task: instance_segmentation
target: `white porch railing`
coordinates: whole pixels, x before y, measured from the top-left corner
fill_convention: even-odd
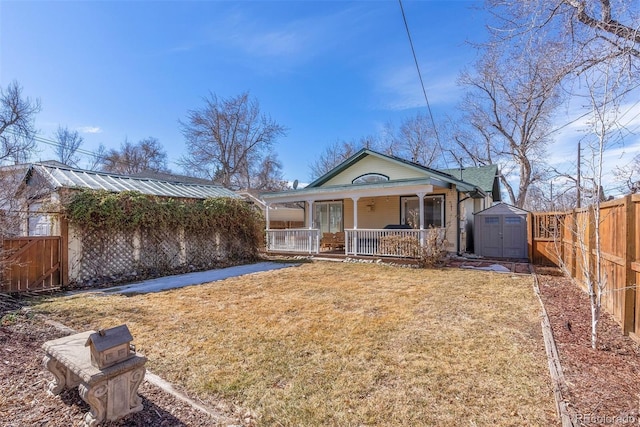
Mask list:
[[[353,255],[389,256],[400,257],[417,257],[421,239],[421,234],[426,237],[426,230],[416,230],[404,229],[400,230],[372,229],[351,229],[345,231],[345,239],[346,255]]]
[[[414,258],[419,255],[420,244],[426,242],[428,230],[418,230],[404,229],[400,230],[374,229],[347,229],[345,233],[345,255],[353,255],[401,257]],[[267,250],[273,252],[281,252],[315,254],[320,253],[320,238],[321,234],[318,229],[287,229],[283,230],[266,230]],[[439,229],[441,233],[445,233],[445,229]]]
[[[283,230],[266,230],[267,251],[279,252],[310,253],[318,253],[320,246],[320,233],[318,229],[287,229]]]

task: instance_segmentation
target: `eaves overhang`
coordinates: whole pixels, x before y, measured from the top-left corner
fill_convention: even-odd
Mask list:
[[[427,178],[423,179],[398,180],[379,183],[340,185],[309,188],[273,193],[265,193],[260,196],[267,204],[276,203],[285,203],[305,201],[332,200],[350,198],[389,196],[403,194],[418,194],[422,193],[427,194],[433,193],[435,187],[446,189],[452,188],[452,184],[447,182],[432,178]],[[463,188],[457,187],[459,191],[467,192],[480,190],[476,187],[461,182]]]

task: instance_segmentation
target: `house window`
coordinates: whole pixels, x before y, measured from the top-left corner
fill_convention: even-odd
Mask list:
[[[343,231],[343,205],[341,201],[336,201],[332,202],[319,202],[315,203],[315,218],[314,222],[315,228],[319,229],[323,233],[334,233]]]
[[[389,181],[389,177],[385,175],[376,173],[368,173],[355,178],[352,182],[352,184],[368,184],[373,183],[384,182]]]
[[[442,227],[445,222],[444,217],[444,196],[440,195],[438,196],[428,196],[423,198],[424,208],[424,228],[435,227]],[[409,225],[413,228],[416,229],[420,228],[420,220],[419,197],[403,197],[401,205],[402,211],[401,215],[402,223]]]

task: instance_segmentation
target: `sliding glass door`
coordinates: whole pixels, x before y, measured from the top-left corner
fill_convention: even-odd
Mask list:
[[[317,202],[314,204],[315,210],[314,224],[316,228],[320,229],[321,233],[334,233],[343,231],[343,205],[342,201],[334,201],[330,202]]]

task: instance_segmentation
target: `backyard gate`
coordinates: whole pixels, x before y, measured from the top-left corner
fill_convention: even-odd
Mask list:
[[[476,255],[492,258],[516,258],[520,259],[528,257],[527,220],[528,212],[518,208],[504,203],[500,203],[475,214],[474,229],[474,246]]]
[[[2,240],[2,254],[0,274],[0,292],[7,293],[49,289],[60,287],[61,281],[61,236],[48,236],[46,237],[21,237]]]

